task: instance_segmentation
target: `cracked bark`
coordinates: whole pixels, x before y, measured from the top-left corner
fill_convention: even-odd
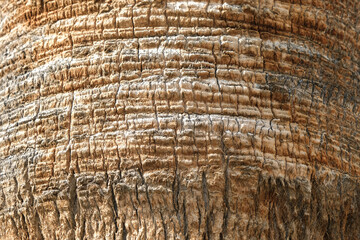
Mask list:
[[[360,239],[360,148],[359,115],[360,77],[359,1],[306,1],[266,0],[252,1],[211,0],[187,1],[103,0],[99,1],[27,0],[0,1],[0,239],[297,239]]]

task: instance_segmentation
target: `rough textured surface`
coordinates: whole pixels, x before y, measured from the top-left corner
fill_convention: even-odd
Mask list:
[[[0,239],[301,239],[360,239],[360,119],[360,43],[359,0],[210,0],[206,1],[114,0],[0,0]]]

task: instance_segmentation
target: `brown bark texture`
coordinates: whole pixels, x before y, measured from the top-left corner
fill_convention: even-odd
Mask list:
[[[0,0],[0,239],[170,239],[360,239],[360,41],[360,0],[39,0]]]

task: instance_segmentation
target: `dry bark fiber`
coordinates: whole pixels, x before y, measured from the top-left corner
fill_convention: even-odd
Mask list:
[[[360,239],[360,43],[359,0],[186,0],[0,0],[0,239],[283,239]]]

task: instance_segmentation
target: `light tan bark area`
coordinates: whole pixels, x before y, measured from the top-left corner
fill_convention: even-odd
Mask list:
[[[1,0],[0,8],[0,239],[310,239],[360,239],[360,73],[359,0],[166,0]]]

